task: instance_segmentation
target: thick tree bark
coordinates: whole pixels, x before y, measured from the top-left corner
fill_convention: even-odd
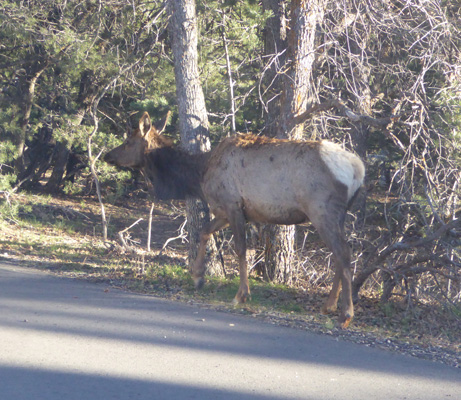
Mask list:
[[[266,60],[267,66],[264,72],[263,83],[265,110],[265,120],[264,135],[274,137],[278,136],[278,132],[280,124],[281,102],[281,96],[283,84],[283,70],[285,66],[287,45],[287,34],[286,1],[276,0],[262,0],[262,6],[264,11],[271,11],[273,15],[266,22],[264,33],[264,55]]]
[[[292,0],[291,4],[290,19],[290,28],[288,39],[287,60],[288,58],[287,72],[285,76],[284,89],[282,99],[282,120],[280,134],[291,139],[298,139],[302,137],[303,131],[303,124],[295,124],[295,117],[303,113],[307,107],[313,100],[313,69],[316,53],[316,47],[315,40],[317,33],[316,29],[318,24],[323,20],[327,0]]]
[[[208,128],[208,120],[204,96],[198,72],[197,39],[197,28],[195,4],[195,0],[170,0],[169,9],[171,17],[169,31],[172,38],[172,46],[174,58],[176,86],[179,112],[179,125],[181,137],[181,146],[190,153],[196,153],[210,150],[210,144]],[[209,218],[208,206],[199,200],[187,199],[186,205],[189,239],[189,265],[195,260],[200,239],[200,232],[203,226]],[[223,274],[222,266],[218,260],[216,246],[213,239],[210,239],[207,251],[206,269],[208,274],[218,276]]]
[[[315,48],[316,26],[323,19],[326,0],[292,0],[290,14],[290,24],[284,69],[286,73],[284,77],[282,95],[280,105],[274,104],[280,110],[270,110],[269,115],[281,115],[275,122],[273,117],[268,117],[269,127],[268,131],[280,138],[298,139],[302,137],[303,129],[303,124],[295,124],[295,117],[303,113],[311,101],[312,85],[312,70],[315,59]],[[265,274],[270,280],[288,284],[292,283],[295,271],[293,265],[295,246],[295,226],[265,226],[264,231],[265,253]],[[268,9],[273,9],[274,17],[268,21],[266,28],[266,51],[272,51],[274,55],[277,50],[272,47],[282,46],[284,42],[284,29],[283,0],[264,0],[263,5]],[[281,48],[278,53],[282,52]]]
[[[283,90],[283,71],[285,67],[287,46],[286,5],[286,1],[280,0],[262,0],[263,9],[272,11],[272,17],[267,20],[264,35],[265,56],[268,64],[264,76],[264,93],[266,114],[265,121],[264,134],[271,137],[282,137],[281,132],[281,94]],[[265,225],[262,229],[262,244],[264,248],[264,265],[263,272],[264,278],[270,281],[281,283],[292,284],[292,270],[294,250],[294,237],[295,231],[294,227],[286,226]]]

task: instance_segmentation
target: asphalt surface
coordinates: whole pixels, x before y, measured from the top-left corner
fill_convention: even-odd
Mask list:
[[[6,263],[0,263],[0,400],[42,400],[181,399],[330,399],[367,400],[420,399],[424,400],[461,399],[461,370],[436,363],[417,359],[294,329],[277,326],[247,317],[204,309],[199,307],[121,291],[105,285],[58,277]]]

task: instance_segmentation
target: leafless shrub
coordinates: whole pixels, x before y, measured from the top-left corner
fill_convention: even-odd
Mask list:
[[[461,118],[461,30],[459,5],[452,1],[442,3],[436,0],[407,2],[386,0],[358,2],[345,0],[330,3],[323,25],[319,26],[318,53],[314,78],[318,105],[335,96],[347,107],[341,111],[337,103],[332,104],[333,112],[315,115],[305,127],[310,136],[334,137],[354,149],[369,161],[366,202],[359,202],[361,221],[354,221],[355,236],[351,241],[356,254],[361,255],[356,264],[355,290],[371,286],[381,292],[381,299],[387,301],[393,295],[402,295],[410,302],[414,299],[459,302],[461,295],[461,224],[460,220],[461,148],[460,124]],[[311,280],[318,268],[311,268],[305,258],[299,271]],[[353,110],[360,118],[351,118],[346,110]]]

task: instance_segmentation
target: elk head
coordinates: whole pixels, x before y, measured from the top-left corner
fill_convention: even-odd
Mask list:
[[[145,111],[139,121],[139,128],[134,130],[122,144],[107,153],[103,158],[107,163],[122,167],[129,167],[138,169],[142,168],[144,164],[145,154],[154,149],[173,145],[173,141],[165,136],[161,135],[166,125],[170,112],[167,115],[161,122],[158,129],[152,124],[149,114]]]

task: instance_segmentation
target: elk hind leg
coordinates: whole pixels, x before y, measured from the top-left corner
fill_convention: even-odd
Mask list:
[[[343,328],[347,328],[351,321],[354,315],[354,312],[352,298],[352,269],[350,263],[351,255],[351,251],[347,242],[342,232],[335,235],[331,248],[335,262],[336,268],[333,285],[328,300],[324,307],[327,309],[335,309],[339,295],[340,290],[342,285],[341,311],[338,323]]]
[[[333,284],[327,300],[322,308],[322,313],[327,314],[335,312],[337,308],[337,304],[340,292],[341,286],[341,271],[336,267],[337,263],[335,261],[335,272],[333,280]]]
[[[339,319],[339,324],[342,328],[346,328],[352,320],[354,313],[352,299],[352,271],[350,263],[351,253],[349,246],[345,238],[343,226],[345,213],[330,209],[330,213],[323,220],[317,219],[315,225],[325,243],[332,252],[335,264],[335,272],[332,289],[326,302],[322,309],[323,312],[328,313],[336,310],[341,287],[342,287],[342,304],[341,313]]]
[[[229,218],[229,224],[234,236],[235,251],[236,251],[238,257],[240,281],[239,289],[233,301],[234,304],[243,303],[249,298],[250,294],[246,256],[246,247],[245,226],[246,222],[242,211],[239,209],[231,212]]]
[[[213,233],[226,227],[228,224],[227,220],[223,218],[216,218],[211,221],[205,225],[200,235],[200,241],[196,259],[192,267],[191,272],[194,283],[196,288],[199,289],[203,287],[204,283],[206,248],[209,239]]]

